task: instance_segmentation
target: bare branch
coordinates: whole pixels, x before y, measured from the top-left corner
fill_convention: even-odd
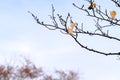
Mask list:
[[[41,25],[49,29],[49,30],[56,30],[57,29],[60,30],[61,33],[69,35],[75,40],[76,43],[79,44],[79,46],[80,46],[85,49],[89,51],[92,51],[92,52],[99,53],[99,54],[102,54],[107,56],[107,55],[120,55],[120,51],[118,51],[118,52],[116,51],[116,52],[103,52],[103,51],[100,51],[96,49],[93,49],[88,47],[84,45],[82,43],[80,43],[80,41],[78,41],[78,37],[79,37],[79,35],[85,34],[90,36],[99,36],[99,37],[108,38],[108,39],[112,39],[117,41],[120,42],[120,38],[109,35],[110,31],[108,30],[106,32],[103,31],[104,28],[107,28],[112,26],[120,26],[120,19],[117,19],[117,18],[112,18],[109,16],[107,9],[104,11],[101,10],[101,6],[99,5],[99,6],[96,6],[96,3],[94,2],[94,0],[86,0],[87,2],[89,2],[90,6],[88,7],[88,9],[85,8],[84,6],[86,5],[83,4],[82,7],[77,6],[74,2],[73,5],[75,7],[78,8],[79,10],[84,11],[87,14],[88,17],[91,17],[94,18],[95,26],[97,28],[92,32],[88,30],[88,31],[86,31],[83,29],[84,28],[83,23],[80,26],[78,26],[78,23],[74,23],[74,26],[72,25],[73,27],[71,27],[71,25],[68,27],[68,24],[72,24],[73,22],[70,13],[67,14],[67,16],[64,19],[62,15],[58,14],[56,15],[54,14],[55,10],[52,4],[52,15],[50,16],[50,18],[53,21],[53,24],[47,24],[48,23],[40,22],[39,19],[37,18],[37,16],[34,15],[33,13],[29,12],[32,15],[36,22]],[[100,21],[102,21],[102,22],[107,22],[108,24],[105,25],[100,25]],[[118,1],[115,0],[111,0],[116,3],[116,2],[118,3]],[[56,19],[58,19],[59,22],[57,22],[57,20]],[[58,23],[60,23],[59,25]],[[69,32],[70,30],[71,32]],[[75,27],[75,28],[72,28]],[[97,19],[95,20],[95,19]],[[70,22],[70,23],[69,23]],[[99,32],[99,33],[98,33]]]
[[[120,0],[110,0],[115,3],[116,6],[120,7]]]

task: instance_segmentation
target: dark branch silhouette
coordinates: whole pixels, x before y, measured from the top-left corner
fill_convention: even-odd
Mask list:
[[[120,1],[118,0],[110,0],[114,2],[116,6],[120,7]]]
[[[64,19],[63,16],[59,14],[55,15],[55,10],[53,4],[52,7],[52,15],[50,15],[50,19],[52,20],[52,24],[44,23],[44,22],[39,20],[34,14],[29,11],[28,12],[30,13],[37,23],[49,29],[50,30],[60,30],[61,33],[69,35],[73,38],[78,45],[87,50],[90,51],[101,54],[108,56],[106,55],[120,55],[120,51],[112,52],[108,52],[100,51],[96,49],[93,49],[82,44],[78,39],[79,35],[85,34],[86,35],[93,36],[97,36],[110,39],[114,40],[118,42],[120,42],[120,38],[112,36],[109,34],[110,32],[108,29],[107,32],[103,31],[104,28],[107,28],[113,26],[120,26],[120,19],[119,19],[115,17],[116,15],[116,11],[111,11],[109,14],[109,11],[107,9],[104,11],[101,10],[101,6],[100,5],[96,5],[95,1],[93,0],[86,0],[89,4],[88,8],[85,7],[85,5],[80,6],[82,7],[77,6],[74,2],[73,5],[73,6],[79,10],[80,10],[87,14],[88,17],[91,17],[95,19],[94,21],[95,23],[95,27],[96,29],[92,32],[88,30],[88,31],[83,29],[84,27],[82,22],[81,26],[78,26],[78,23],[76,23],[73,21],[71,16],[69,12],[68,14]],[[118,6],[116,7],[120,7],[120,1],[118,0],[110,0],[116,5]],[[103,21],[109,23],[105,25],[104,26],[100,24],[100,21]],[[57,20],[59,20],[60,24],[58,24]],[[70,26],[67,24],[71,24]]]

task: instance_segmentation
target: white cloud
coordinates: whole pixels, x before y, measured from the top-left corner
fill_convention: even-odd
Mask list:
[[[30,51],[30,46],[26,44],[18,43],[17,44],[11,45],[8,47],[8,49],[11,53],[12,52],[25,53],[29,53]]]

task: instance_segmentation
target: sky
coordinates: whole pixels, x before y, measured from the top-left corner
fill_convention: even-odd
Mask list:
[[[61,14],[65,17],[69,11],[70,12],[74,21],[80,23],[84,23],[85,27],[85,29],[91,30],[94,23],[91,18],[89,20],[88,18],[84,12],[82,12],[74,7],[72,5],[73,2],[80,6],[85,3],[88,4],[83,0],[1,0],[0,3],[0,56],[0,63],[3,64],[7,63],[18,62],[19,64],[19,56],[25,56],[30,58],[35,64],[40,66],[44,69],[48,71],[52,71],[56,69],[68,71],[68,70],[79,71],[81,80],[120,80],[120,75],[119,77],[120,71],[119,67],[120,65],[120,60],[117,60],[117,56],[106,56],[87,51],[79,46],[71,37],[67,35],[61,34],[59,30],[53,31],[51,31],[36,23],[32,17],[28,12],[29,11],[30,11],[39,17],[39,19],[45,22],[49,22],[49,16],[47,16],[51,14],[51,4],[53,4],[57,13]],[[105,39],[102,39],[98,37],[88,37],[80,36],[80,41],[89,46],[91,46],[97,49],[107,51],[119,51],[120,46],[119,42],[110,41]],[[101,5],[104,5],[103,10],[107,8],[108,10],[112,10],[116,9],[112,3],[112,6],[110,0],[106,0],[102,1],[98,0],[94,0]],[[112,28],[111,32],[114,33],[114,31],[118,31],[120,29],[118,28]],[[119,36],[120,36],[120,35],[116,33],[112,35]]]

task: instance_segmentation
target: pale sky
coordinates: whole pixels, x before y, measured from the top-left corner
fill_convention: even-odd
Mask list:
[[[82,80],[120,80],[120,68],[119,70],[120,65],[120,61],[119,59],[118,61],[116,56],[106,56],[87,51],[86,50],[81,48],[70,36],[66,35],[60,33],[59,30],[55,31],[50,31],[42,26],[38,25],[27,11],[30,11],[37,15],[42,21],[49,22],[49,16],[47,16],[51,14],[51,4],[53,4],[56,10],[56,13],[59,13],[63,15],[63,16],[67,15],[68,12],[70,12],[75,22],[82,23],[82,21],[86,27],[87,25],[87,29],[92,29],[91,26],[95,26],[94,25],[93,21],[88,21],[87,18],[89,17],[85,17],[86,14],[84,13],[72,6],[72,3],[75,2],[76,4],[81,6],[82,4],[87,3],[83,0],[1,0],[0,3],[0,55],[0,62],[3,63],[7,61],[10,62],[9,60],[10,58],[14,58],[15,62],[17,61],[19,54],[21,57],[21,55],[29,57],[34,63],[42,67],[44,68],[42,69],[48,70],[48,72],[55,69],[68,71],[69,70],[79,71],[81,79]],[[84,37],[86,38],[81,37],[80,39],[84,44],[88,44],[88,46],[94,47],[101,50],[108,51],[115,51],[119,50],[120,46],[120,44],[115,42],[109,41],[96,37],[97,38],[89,37]],[[109,10],[113,10],[118,8],[112,7],[115,5],[111,5],[111,4],[110,0],[105,0],[103,1],[99,0],[95,0],[97,4],[100,4],[104,6],[103,11],[105,7]],[[115,28],[115,30],[119,30],[119,28]],[[120,35],[116,35],[116,32],[115,34],[116,36],[120,36]],[[92,20],[94,19],[89,19]]]

